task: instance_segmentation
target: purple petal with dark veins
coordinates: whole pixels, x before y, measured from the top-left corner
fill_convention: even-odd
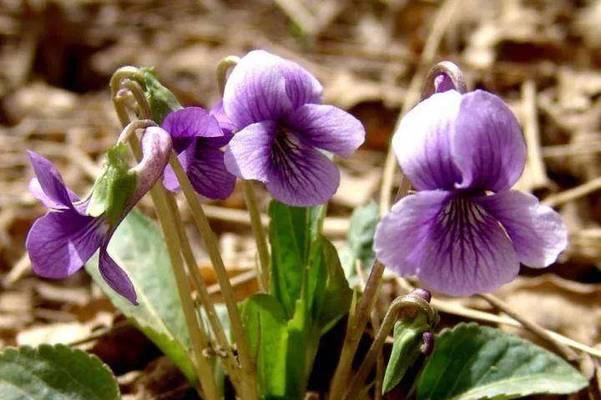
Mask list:
[[[306,104],[293,111],[287,121],[293,131],[297,132],[301,140],[307,144],[329,151],[342,156],[349,156],[365,141],[365,130],[361,122],[350,114],[336,107],[328,105]]]
[[[225,199],[233,192],[236,180],[235,176],[229,173],[225,167],[224,160],[224,153],[218,149],[206,146],[199,145],[189,153],[191,154],[187,157],[185,170],[196,192],[206,197],[213,199]]]
[[[99,247],[103,239],[107,229],[102,219],[82,215],[73,209],[61,211],[52,211],[35,221],[27,235],[26,246],[35,273],[43,277],[56,279],[65,278],[80,269]]]
[[[171,136],[173,143],[173,147],[178,154],[190,145],[194,137],[215,138],[223,137],[224,135],[216,118],[211,115],[201,107],[186,107],[169,113],[163,122],[162,126]]]
[[[337,189],[340,181],[340,174],[335,164],[322,153],[310,146],[306,145],[289,133],[277,137],[271,150],[271,161],[266,184],[266,188],[276,200],[289,205],[306,207],[325,203],[333,196]]]
[[[423,191],[406,197],[394,206],[392,212],[382,220],[376,238],[376,255],[389,267],[401,275],[415,273],[425,287],[450,295],[469,295],[493,290],[515,278],[519,271],[519,261],[511,241],[497,220],[471,198],[442,191]]]
[[[484,197],[477,202],[492,215],[499,220],[511,239],[520,262],[532,268],[544,268],[556,261],[560,253],[567,247],[568,239],[567,229],[559,214],[549,207],[539,203],[538,199],[532,195],[515,191],[507,191]]]

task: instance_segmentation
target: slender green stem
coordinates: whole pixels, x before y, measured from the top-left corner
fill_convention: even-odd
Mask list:
[[[348,388],[345,393],[344,399],[352,400],[353,393],[357,393],[370,373],[388,335],[392,330],[401,310],[407,308],[416,308],[428,315],[428,322],[435,323],[437,316],[435,311],[426,300],[410,294],[395,299],[388,309],[381,326],[364,359],[358,371],[350,381]]]
[[[376,260],[372,268],[356,312],[349,315],[349,319],[340,357],[330,388],[329,400],[342,400],[350,375],[353,359],[355,354],[361,337],[367,324],[372,309],[376,299],[375,295],[379,287],[384,270],[384,265]]]
[[[203,354],[203,350],[208,346],[208,340],[197,317],[190,291],[185,270],[180,255],[177,237],[177,230],[170,216],[170,210],[165,198],[165,190],[159,182],[150,191],[163,232],[170,260],[176,281],[178,292],[191,342],[193,359],[201,388],[206,400],[219,400],[219,393],[211,365]],[[139,71],[132,67],[126,67],[117,71],[111,79],[111,89],[114,106],[121,123],[124,127],[128,126],[130,118],[123,97],[117,96],[121,83],[126,77],[137,77]],[[137,159],[141,159],[142,154],[137,136],[129,134],[128,141]],[[141,124],[150,124],[149,120],[138,123],[134,122],[128,132],[136,128]],[[146,114],[145,118],[150,118],[150,114]]]
[[[248,389],[252,394],[251,398],[256,399],[256,374],[254,365],[243,328],[240,314],[235,299],[233,290],[219,250],[217,239],[211,227],[188,177],[187,176],[175,154],[171,155],[170,164],[180,184],[180,186],[189,205],[193,219],[203,239],[210,259],[215,269],[217,278],[230,319],[233,338],[237,345],[242,372],[245,378],[244,381]]]
[[[187,276],[181,258],[177,230],[166,199],[166,193],[160,182],[151,189],[150,193],[153,200],[158,218],[163,232],[176,282],[177,288],[190,338],[193,357],[202,391],[207,400],[219,400],[219,393],[211,365],[203,355],[203,351],[208,345],[208,339],[198,320],[191,294]],[[129,141],[136,158],[140,159],[141,153],[140,146],[136,137],[132,136]]]
[[[259,262],[257,265],[257,274],[259,278],[259,285],[263,292],[268,292],[270,285],[269,260],[270,260],[268,247],[266,238],[266,234],[261,219],[261,214],[258,208],[256,197],[251,181],[244,180],[242,183],[244,191],[244,197],[250,217],[253,234],[255,238],[259,258]]]
[[[201,275],[187,235],[186,234],[179,210],[176,201],[172,195],[168,195],[167,198],[176,226],[181,246],[182,254],[188,267],[188,273],[192,278],[198,294],[198,299],[206,311],[208,320],[215,337],[218,347],[217,352],[224,351],[225,355],[224,365],[234,384],[238,391],[240,381],[237,360],[228,341],[225,331],[218,317],[213,303],[210,298],[205,282]]]

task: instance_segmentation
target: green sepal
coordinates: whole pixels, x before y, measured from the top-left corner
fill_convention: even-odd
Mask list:
[[[156,123],[160,125],[168,114],[173,111],[183,108],[173,93],[160,83],[154,70],[152,67],[142,67],[140,70],[143,76],[143,84],[146,98],[149,104],[152,114],[152,118]]]
[[[122,216],[128,201],[135,191],[137,178],[135,174],[131,172],[126,160],[128,151],[127,146],[123,143],[118,143],[109,149],[107,153],[107,163],[104,171],[96,181],[93,187],[89,204],[87,208],[87,213],[92,216],[97,217],[103,214],[110,224],[117,223]]]
[[[422,334],[431,329],[428,323],[426,314],[419,311],[414,318],[401,320],[396,323],[394,329],[394,339],[391,355],[386,368],[382,389],[383,395],[396,387],[400,382],[408,370],[418,359],[421,353]]]

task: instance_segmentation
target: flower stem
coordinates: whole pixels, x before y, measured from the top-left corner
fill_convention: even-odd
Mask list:
[[[257,272],[259,279],[259,284],[263,292],[268,292],[270,285],[269,260],[269,252],[264,228],[262,224],[260,212],[258,208],[256,197],[251,181],[242,180],[245,200],[250,217],[253,234],[255,238],[259,258],[259,262],[257,266]]]
[[[384,265],[376,260],[373,265],[365,287],[363,295],[357,307],[355,312],[350,315],[344,340],[340,358],[333,378],[331,382],[329,400],[341,400],[345,392],[347,386],[347,382],[350,375],[353,359],[361,337],[366,326],[372,309],[376,299],[375,295],[379,287],[384,270]]]
[[[160,182],[152,188],[150,192],[163,233],[176,283],[183,312],[191,343],[193,360],[203,394],[207,400],[219,400],[219,393],[211,365],[202,353],[208,344],[208,339],[197,317],[186,274],[180,255],[176,228],[171,218],[165,190]],[[118,95],[122,81],[130,78],[139,79],[139,71],[132,67],[125,67],[120,69],[111,77],[111,91],[115,110],[123,127],[128,126],[130,120],[126,105],[123,97]],[[139,141],[135,135],[129,135],[128,141],[137,160],[142,159],[142,154]],[[135,129],[141,124],[150,124],[150,121],[133,122],[131,129]],[[145,112],[144,118],[150,118],[149,114]]]
[[[236,65],[239,62],[240,58],[236,56],[227,56],[220,61],[217,67],[217,72],[216,70],[218,88],[222,97],[224,93],[225,84],[227,80],[227,76],[230,69]]]
[[[386,338],[394,326],[402,309],[409,308],[417,308],[428,315],[428,323],[435,323],[437,319],[437,315],[435,311],[426,300],[410,294],[405,296],[399,297],[392,302],[385,316],[381,326],[364,359],[358,371],[350,381],[350,385],[343,398],[346,399],[351,399],[352,394],[358,392],[368,376],[381,350]]]
[[[199,381],[205,398],[209,400],[219,400],[219,393],[210,364],[203,354],[203,350],[208,346],[208,339],[198,320],[191,295],[187,277],[181,258],[177,229],[174,222],[167,202],[165,190],[160,181],[150,191],[165,239],[183,311],[191,342],[193,357],[197,370]],[[140,158],[141,154],[139,142],[136,137],[132,136],[129,141],[136,158]]]
[[[219,349],[225,351],[225,355],[224,365],[238,392],[240,380],[238,372],[238,363],[227,338],[225,331],[217,315],[214,304],[211,300],[206,286],[204,280],[201,275],[187,235],[186,234],[179,209],[173,195],[168,194],[167,198],[175,224],[177,229],[183,257],[188,267],[188,273],[192,278],[198,294],[198,299],[205,310]]]
[[[217,240],[188,177],[187,176],[174,152],[170,160],[170,165],[174,171],[186,199],[190,207],[191,213],[197,228],[203,239],[210,259],[214,267],[228,313],[230,319],[233,338],[237,345],[240,360],[240,364],[244,378],[244,383],[251,394],[250,398],[257,399],[256,386],[255,367],[251,357],[245,334],[243,328],[240,314],[234,297],[234,293],[221,256]]]

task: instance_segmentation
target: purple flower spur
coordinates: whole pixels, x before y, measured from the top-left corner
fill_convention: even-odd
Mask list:
[[[377,228],[374,245],[377,257],[389,268],[403,276],[416,275],[425,287],[451,295],[469,295],[493,290],[517,277],[521,263],[533,268],[544,268],[554,262],[567,245],[567,230],[560,216],[550,208],[540,204],[534,196],[510,189],[522,174],[526,160],[526,146],[518,123],[514,115],[499,97],[481,90],[462,94],[448,87],[447,82],[437,88],[438,92],[421,102],[404,117],[393,139],[393,148],[401,167],[417,192],[400,200],[382,220]]]
[[[223,127],[219,124],[222,113],[219,104],[214,111],[210,113],[199,107],[187,107],[171,112],[164,120],[162,126],[172,137],[174,150],[178,153],[178,158],[196,192],[208,198],[215,199],[226,199],[234,189],[236,177],[231,174],[226,170],[224,162],[224,154],[221,148],[227,144],[231,138],[231,132],[227,127],[227,121],[223,121]],[[164,186],[171,191],[179,190],[179,183],[172,169],[168,166],[165,171]]]
[[[90,198],[83,201],[65,186],[60,174],[51,162],[33,151],[28,152],[36,177],[30,182],[30,192],[48,208],[48,213],[35,221],[27,236],[26,246],[35,274],[46,278],[60,279],[71,275],[83,267],[92,255],[99,249],[99,271],[110,287],[133,303],[137,305],[135,289],[128,276],[116,263],[107,252],[109,242],[118,225],[141,198],[154,184],[162,174],[171,150],[171,141],[168,133],[157,127],[146,128],[142,141],[143,158],[138,165],[130,169],[121,157],[126,149],[122,143],[108,151],[109,164],[103,175],[98,181]]]
[[[232,124],[236,132],[225,152],[225,165],[230,172],[240,178],[261,181],[276,200],[294,206],[312,206],[326,202],[336,192],[340,178],[339,171],[323,150],[342,156],[349,156],[364,142],[365,132],[360,122],[348,113],[331,105],[320,105],[322,86],[311,74],[297,64],[263,51],[252,51],[242,58],[234,68],[225,86],[223,104],[225,114]]]

